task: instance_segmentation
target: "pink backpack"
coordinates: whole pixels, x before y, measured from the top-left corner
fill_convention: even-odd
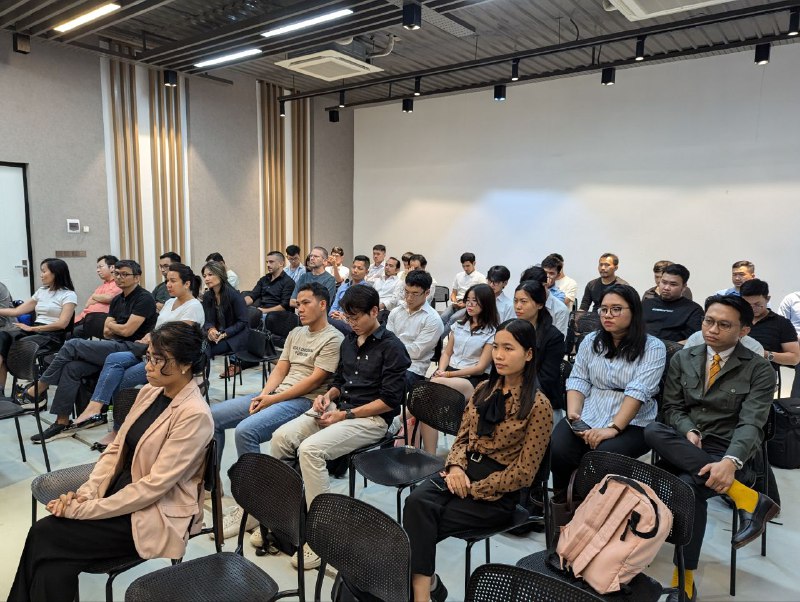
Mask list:
[[[573,518],[567,525],[562,527],[557,549],[562,568],[570,569],[576,577],[580,577],[597,592],[602,594],[618,591],[651,563],[671,531],[673,519],[672,513],[649,486],[633,479],[617,475],[607,475],[601,482],[594,486],[585,499],[577,508]]]

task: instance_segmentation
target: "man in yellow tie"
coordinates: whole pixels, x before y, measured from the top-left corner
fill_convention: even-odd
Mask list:
[[[705,344],[681,350],[673,358],[669,366],[662,403],[664,423],[652,423],[645,428],[645,440],[664,460],[670,468],[694,489],[695,509],[692,539],[684,549],[687,599],[694,601],[697,595],[694,579],[706,526],[708,498],[726,493],[739,510],[741,528],[732,537],[733,547],[740,548],[760,536],[769,520],[779,512],[779,507],[768,497],[752,489],[756,474],[753,466],[758,458],[775,386],[775,374],[768,361],[744,347],[739,340],[749,332],[753,319],[752,307],[740,297],[716,295],[706,299],[702,330]],[[677,592],[668,596],[668,601],[679,600]],[[676,568],[673,578],[673,588],[678,582]]]

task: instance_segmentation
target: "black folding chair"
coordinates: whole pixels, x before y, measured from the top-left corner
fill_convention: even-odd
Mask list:
[[[449,297],[450,293],[448,287],[444,286],[436,285],[434,289],[434,295],[431,304],[435,310],[436,308],[436,303],[444,303],[446,308],[449,302]]]
[[[240,365],[244,362],[252,364],[260,364],[262,369],[262,388],[265,384],[269,374],[268,366],[270,362],[274,362],[278,360],[280,356],[277,352],[269,334],[261,331],[250,328],[248,332],[247,346],[245,351],[237,352],[236,357],[236,363]],[[236,397],[236,381],[234,378],[233,387],[233,397]]]
[[[278,347],[283,347],[286,339],[291,331],[300,325],[299,317],[292,311],[277,311],[275,312],[270,312],[265,322],[265,328],[270,334],[274,343]]]
[[[603,597],[545,574],[506,564],[486,564],[477,568],[469,579],[465,598],[466,602],[596,602],[604,599]]]

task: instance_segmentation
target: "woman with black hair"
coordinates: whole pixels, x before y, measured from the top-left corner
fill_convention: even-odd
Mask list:
[[[206,353],[209,358],[222,354],[244,350],[247,344],[247,334],[248,316],[247,307],[242,295],[229,284],[225,267],[221,262],[210,261],[202,269],[202,275],[207,288],[202,300],[205,317],[203,328],[208,344],[206,348]]]
[[[417,602],[446,600],[447,590],[435,573],[435,544],[449,536],[479,526],[490,527],[508,524],[519,499],[519,490],[530,485],[544,457],[550,437],[552,411],[550,403],[538,387],[535,356],[536,332],[527,320],[508,320],[498,327],[492,346],[493,365],[488,381],[479,385],[465,409],[460,428],[447,458],[445,470],[418,486],[407,499],[404,509],[403,525],[410,538],[413,599]]]
[[[148,383],[140,392],[115,440],[100,457],[87,481],[74,492],[68,492],[49,502],[46,507],[51,514],[34,524],[29,531],[9,597],[10,601],[72,602],[77,594],[79,573],[97,562],[131,557],[176,559],[184,556],[187,533],[200,530],[203,518],[202,495],[205,449],[213,435],[213,422],[209,409],[193,379],[203,360],[201,348],[203,336],[198,326],[170,321],[153,332],[145,358]]]
[[[35,342],[40,345],[40,349],[56,350],[63,344],[66,332],[71,326],[77,304],[77,298],[67,263],[60,259],[48,258],[40,263],[40,278],[43,286],[38,289],[31,298],[17,307],[0,309],[0,317],[18,317],[35,311],[36,316],[32,325],[19,322],[14,322],[0,331],[0,395],[4,395],[4,390],[7,377],[7,369],[5,363],[13,341],[22,337],[34,336]]]
[[[580,345],[571,374],[567,381],[567,417],[555,426],[551,442],[553,483],[557,501],[561,498],[569,483],[570,475],[578,466],[583,455],[591,449],[612,452],[636,458],[647,452],[649,448],[644,439],[644,427],[656,418],[657,404],[654,398],[658,391],[660,380],[665,368],[666,352],[664,344],[658,339],[647,334],[643,317],[641,301],[637,292],[630,286],[617,284],[610,287],[603,295],[599,309],[601,328],[587,336]]]

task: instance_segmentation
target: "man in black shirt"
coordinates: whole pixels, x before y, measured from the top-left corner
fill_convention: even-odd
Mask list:
[[[280,251],[271,251],[267,256],[267,274],[259,279],[252,291],[244,297],[246,304],[256,306],[262,314],[262,319],[268,323],[269,314],[278,311],[291,311],[290,300],[296,282],[283,271],[286,261],[285,257]]]
[[[270,452],[274,457],[287,461],[298,459],[305,486],[306,500],[309,506],[316,496],[330,490],[330,479],[325,462],[343,456],[357,449],[381,441],[394,417],[398,415],[405,392],[405,373],[412,363],[402,341],[378,321],[380,296],[372,286],[356,286],[348,289],[339,303],[352,329],[341,344],[339,364],[327,393],[316,397],[311,412],[317,416],[302,415],[278,428],[273,435]],[[304,569],[310,569],[320,565],[319,557],[306,546],[304,553]],[[291,563],[297,567],[296,556]]]
[[[674,262],[667,260],[658,260],[653,267],[653,273],[655,284],[655,286],[645,291],[642,296],[642,301],[659,296],[660,294],[660,288],[661,278],[663,274],[664,268],[674,264]],[[691,290],[687,285],[683,291],[682,296],[691,300],[693,299]]]
[[[646,299],[643,303],[643,313],[648,334],[666,340],[684,343],[690,335],[700,330],[704,313],[701,306],[683,296],[690,274],[689,270],[680,264],[672,264],[664,268],[659,285],[660,295]]]
[[[600,305],[605,292],[614,284],[629,284],[623,279],[616,276],[616,272],[619,266],[619,257],[612,253],[605,253],[599,258],[598,269],[600,277],[590,281],[586,286],[579,308],[581,312],[591,311],[597,311]]]
[[[793,367],[800,363],[800,345],[795,328],[789,320],[767,308],[770,299],[768,283],[758,279],[752,279],[744,282],[740,288],[740,294],[752,307],[754,315],[750,336],[758,341],[764,348],[764,357],[770,361],[776,370],[782,365]]]
[[[115,279],[122,292],[113,299],[104,326],[104,340],[99,341],[78,339],[71,339],[65,343],[38,382],[33,384],[25,393],[23,401],[38,404],[44,403],[45,393],[49,385],[58,385],[50,411],[58,418],[44,433],[45,440],[70,436],[80,428],[86,427],[86,423],[72,424],[69,416],[78,394],[82,378],[96,373],[101,370],[108,355],[120,351],[132,351],[138,354],[143,354],[147,346],[136,342],[153,329],[157,319],[156,304],[152,294],[140,286],[141,268],[134,260],[120,260],[115,265]],[[105,422],[105,418],[98,415],[86,421],[96,425]],[[37,434],[30,439],[35,443],[41,443],[41,436]]]

